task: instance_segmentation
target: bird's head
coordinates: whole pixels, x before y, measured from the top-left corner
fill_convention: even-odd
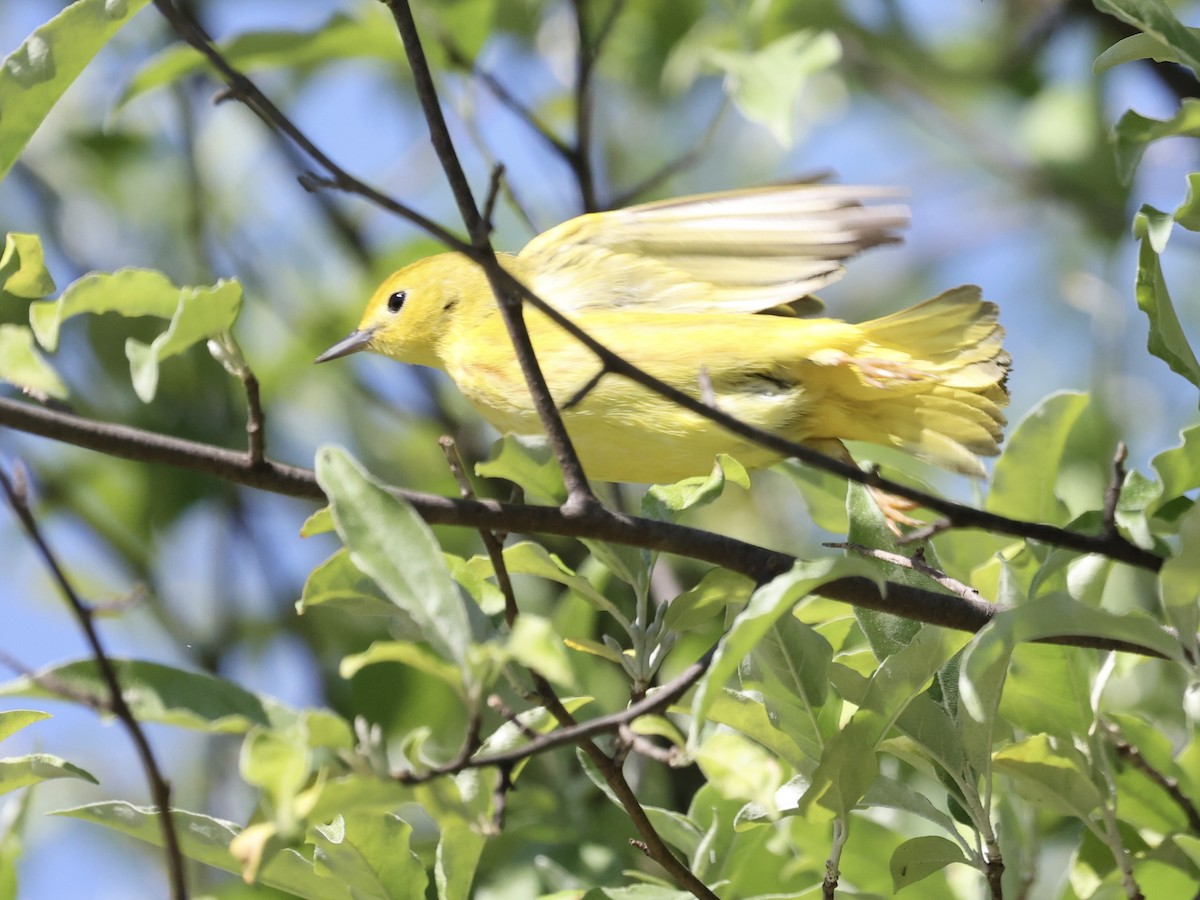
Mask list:
[[[316,362],[323,362],[363,350],[370,350],[409,363],[438,366],[440,346],[453,332],[468,310],[479,310],[480,302],[491,302],[491,292],[482,270],[467,258],[457,253],[444,253],[420,260],[396,271],[382,282],[372,296],[355,331],[317,357]]]

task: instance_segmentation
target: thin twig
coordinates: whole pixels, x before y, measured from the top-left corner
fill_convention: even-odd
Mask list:
[[[601,368],[578,390],[561,407],[562,411],[570,411],[580,404],[598,385],[603,378],[608,372],[607,367],[601,366]]]
[[[868,557],[877,559],[904,568],[912,570],[924,575],[961,598],[974,601],[982,599],[978,591],[931,565],[925,560],[923,549],[919,547],[914,555],[910,557],[851,542],[826,542],[821,546],[837,549],[844,549]]]
[[[1125,464],[1128,454],[1128,448],[1123,441],[1118,443],[1112,462],[1110,483],[1105,494],[1102,519],[1103,525],[1103,534],[1110,538],[1118,536],[1116,513],[1126,476]]]
[[[503,164],[498,162],[493,165],[488,190],[482,212],[482,219],[489,233],[494,230],[493,216],[496,202],[504,180],[505,168]]]
[[[625,723],[618,727],[618,734],[623,742],[634,752],[668,766],[676,766],[681,758],[677,747],[660,747],[645,736],[637,734],[629,724]]]
[[[1152,764],[1137,747],[1125,740],[1118,727],[1110,723],[1104,723],[1105,731],[1118,755],[1144,774],[1155,784],[1159,786],[1184,813],[1191,833],[1200,836],[1200,808],[1181,790],[1178,780],[1167,775]]]
[[[481,218],[448,130],[408,0],[383,0],[392,13],[406,53],[418,98],[423,110],[433,145],[472,241],[473,258],[482,266],[493,290],[534,405],[561,468],[568,497],[563,508],[576,512],[588,511],[600,504],[589,486],[577,454],[555,405],[535,354],[523,317],[523,305],[511,286],[515,282],[500,265],[490,244],[486,223]]]
[[[480,529],[479,533],[493,567],[498,585],[505,599],[505,620],[510,629],[514,624],[519,614],[514,590],[503,553],[503,539],[490,529]],[[453,475],[459,485],[461,495],[465,500],[475,500],[475,492],[466,473],[454,439],[447,434],[438,439]]]
[[[697,165],[708,153],[731,106],[728,96],[723,94],[720,104],[704,132],[698,140],[691,142],[689,149],[664,164],[660,168],[615,197],[612,201],[613,208],[622,208],[648,192],[652,191],[671,178]]]
[[[488,89],[500,103],[522,121],[556,153],[566,161],[570,161],[573,150],[537,117],[538,116],[490,72],[469,59],[448,35],[440,35],[439,39],[450,63],[468,72]]]
[[[108,703],[112,713],[122,724],[132,740],[149,785],[150,792],[158,811],[158,819],[163,838],[171,897],[175,900],[185,900],[188,895],[184,860],[170,807],[170,787],[162,773],[140,723],[126,702],[115,667],[105,651],[93,619],[93,613],[76,592],[59,561],[47,542],[28,504],[26,491],[17,489],[6,473],[0,468],[0,486],[13,510],[58,586],[87,640],[100,675],[110,693]]]

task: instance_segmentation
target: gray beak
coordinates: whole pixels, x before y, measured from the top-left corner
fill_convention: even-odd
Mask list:
[[[321,363],[338,358],[366,349],[373,336],[373,329],[353,331],[349,336],[331,347],[316,358],[314,363]]]

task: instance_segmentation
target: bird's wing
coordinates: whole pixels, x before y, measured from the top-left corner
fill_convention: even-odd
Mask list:
[[[524,272],[536,294],[562,311],[636,307],[643,312],[757,312],[797,300],[837,280],[843,274],[842,261],[872,247],[900,240],[896,231],[908,224],[908,209],[897,204],[866,206],[862,201],[894,198],[898,192],[888,188],[816,184],[799,184],[700,195],[576,217],[534,238],[518,255]]]

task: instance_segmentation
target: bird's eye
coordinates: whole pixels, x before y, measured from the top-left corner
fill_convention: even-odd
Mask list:
[[[397,313],[400,311],[406,300],[407,292],[402,290],[393,293],[388,297],[387,306],[390,313]]]

